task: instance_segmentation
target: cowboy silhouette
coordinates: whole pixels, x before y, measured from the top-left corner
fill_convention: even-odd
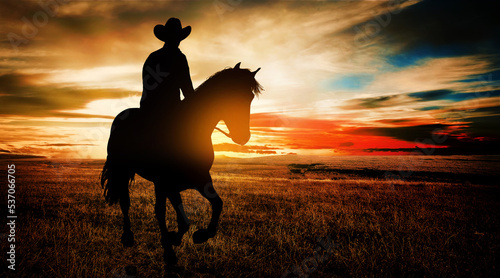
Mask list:
[[[155,51],[149,55],[144,64],[142,73],[143,85],[143,92],[140,103],[141,110],[155,115],[159,113],[167,112],[180,103],[180,88],[185,98],[188,98],[194,94],[194,90],[191,79],[187,60],[185,56],[178,47],[181,41],[185,39],[191,32],[191,27],[189,26],[183,28],[179,19],[175,18],[169,18],[165,25],[156,25],[154,28],[154,33],[157,38],[165,43],[163,47]]]

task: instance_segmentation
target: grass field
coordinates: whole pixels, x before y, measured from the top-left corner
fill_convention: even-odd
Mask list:
[[[2,224],[2,260],[0,277],[307,277],[491,277],[499,277],[500,211],[499,157],[339,157],[325,158],[289,156],[283,157],[248,159],[217,159],[212,171],[215,186],[224,201],[224,206],[217,236],[206,243],[198,245],[193,244],[191,237],[195,230],[209,224],[210,206],[195,190],[181,193],[192,226],[176,250],[179,260],[177,267],[164,266],[158,228],[154,216],[154,194],[152,184],[137,176],[131,190],[132,203],[131,212],[132,227],[136,237],[136,245],[130,248],[121,247],[121,213],[118,207],[109,207],[104,202],[98,179],[104,160],[58,161],[34,160],[1,161],[2,197],[2,222],[7,221],[5,215],[7,188],[7,164],[16,163],[16,271],[9,270],[5,264],[7,231]],[[167,205],[167,221],[171,230],[176,228],[174,210]]]

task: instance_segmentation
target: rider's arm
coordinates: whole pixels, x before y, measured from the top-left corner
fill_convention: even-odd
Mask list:
[[[194,94],[194,90],[192,82],[190,75],[189,67],[186,59],[184,55],[182,70],[181,75],[181,80],[180,87],[185,98],[187,98]]]

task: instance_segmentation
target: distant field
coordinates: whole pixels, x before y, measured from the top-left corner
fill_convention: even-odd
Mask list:
[[[217,158],[212,173],[215,186],[225,203],[217,236],[206,243],[198,245],[193,244],[191,237],[195,230],[208,224],[210,206],[195,190],[181,193],[192,226],[176,251],[180,261],[176,267],[164,267],[158,229],[154,214],[154,193],[152,184],[137,176],[131,189],[132,203],[131,214],[132,228],[136,236],[136,246],[129,248],[121,247],[121,213],[118,207],[109,207],[104,202],[98,179],[104,161],[89,160],[75,161],[19,160],[14,161],[0,160],[1,195],[6,196],[7,164],[16,163],[16,203],[17,209],[16,244],[16,271],[9,270],[5,264],[7,231],[2,224],[2,259],[0,277],[286,277],[402,277],[499,277],[500,217],[500,156],[486,156],[344,157],[316,157],[286,156],[267,158],[241,159]],[[176,229],[175,212],[167,205],[167,219],[170,229]],[[6,222],[6,198],[1,197],[2,222]]]

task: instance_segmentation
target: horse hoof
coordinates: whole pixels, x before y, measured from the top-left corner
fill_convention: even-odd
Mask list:
[[[173,250],[165,250],[164,253],[163,257],[165,264],[170,265],[176,265],[178,261],[178,259]]]
[[[208,239],[212,238],[215,236],[215,232],[213,233],[206,229],[200,229],[193,234],[193,242],[196,244],[204,243],[204,242],[208,241]]]
[[[132,232],[130,231],[122,233],[121,242],[125,247],[131,247],[133,246],[135,242],[134,240],[134,236]]]

